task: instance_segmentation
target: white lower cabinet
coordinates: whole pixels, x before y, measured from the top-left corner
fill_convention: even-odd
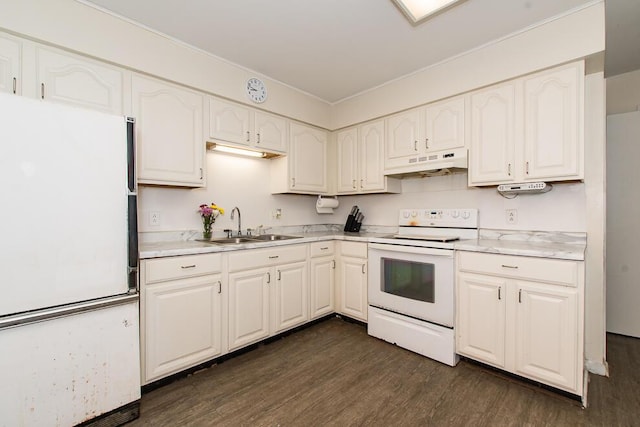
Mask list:
[[[332,241],[310,243],[310,271],[309,296],[310,308],[309,315],[310,319],[315,319],[331,313],[335,311],[334,299],[335,273],[336,266],[335,245],[336,244]]]
[[[463,252],[458,252],[456,345],[457,353],[505,370],[578,395],[583,395],[584,262],[574,261]]]
[[[208,254],[143,260],[141,264],[141,323],[142,383],[146,384],[224,354],[226,350],[223,339],[223,293],[226,289],[222,274],[222,254]]]
[[[239,251],[228,255],[229,283],[229,307],[228,346],[231,351],[259,341],[267,337],[305,323],[308,319],[308,284],[307,245],[292,245],[280,247]]]
[[[338,280],[337,288],[339,289],[338,296],[339,303],[337,311],[347,316],[367,322],[368,303],[367,294],[367,243],[360,242],[342,241],[339,245]]]

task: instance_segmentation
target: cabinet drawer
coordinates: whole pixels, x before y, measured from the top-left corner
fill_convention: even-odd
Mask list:
[[[554,283],[575,287],[578,283],[579,269],[582,263],[552,259],[479,253],[460,251],[458,255],[458,270],[501,276]]]
[[[252,249],[235,252],[229,254],[228,263],[228,267],[230,272],[250,269],[287,263],[307,260],[307,245],[292,245],[290,246],[285,246],[260,249]]]
[[[368,248],[366,243],[346,241],[342,241],[340,244],[340,252],[342,256],[347,256],[361,258],[367,259],[367,248]]]
[[[222,254],[209,254],[163,258],[148,260],[144,260],[143,265],[145,276],[145,282],[150,283],[211,274],[220,272],[222,268]]]
[[[328,255],[333,255],[335,251],[335,243],[332,241],[324,241],[318,242],[310,243],[310,254],[311,258]]]

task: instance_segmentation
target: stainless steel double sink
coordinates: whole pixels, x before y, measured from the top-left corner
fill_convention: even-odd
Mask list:
[[[263,234],[265,235],[253,236],[238,237],[222,238],[212,239],[204,242],[221,245],[229,245],[249,243],[254,243],[285,240],[296,239],[301,238],[301,236],[295,236],[275,234]]]

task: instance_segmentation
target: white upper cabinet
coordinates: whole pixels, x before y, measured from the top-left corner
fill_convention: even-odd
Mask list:
[[[0,35],[0,92],[16,94],[20,94],[21,76],[21,42],[8,36]]]
[[[475,92],[471,97],[471,134],[469,186],[493,185],[512,182],[573,180],[584,178],[584,63],[580,61]]]
[[[391,116],[386,119],[386,138],[385,169],[389,169],[401,167],[416,162],[418,154],[426,148],[422,135],[422,109],[417,108],[402,113]]]
[[[425,146],[427,151],[438,151],[464,147],[465,145],[465,98],[460,96],[425,106]]]
[[[204,157],[205,147],[203,135],[203,112],[204,96],[200,93],[178,86],[140,75],[132,75],[132,110],[136,120],[136,135],[138,171],[138,182],[144,184],[171,185],[189,187],[201,187],[205,185]]]
[[[290,142],[289,151],[287,156],[271,160],[271,193],[325,194],[328,192],[327,166],[328,156],[328,133],[317,128],[293,122],[290,125]]]
[[[524,79],[524,180],[561,179],[565,177],[569,179],[583,179],[583,109],[584,86],[583,81],[584,69],[582,62],[538,74]]]
[[[337,171],[338,175],[337,180],[337,190],[339,194],[357,193],[359,189],[358,152],[358,128],[350,128],[350,129],[338,132],[336,136],[337,152],[337,160],[338,166]]]
[[[209,138],[214,141],[221,141],[248,148],[278,153],[286,153],[288,139],[287,122],[285,118],[256,110],[238,104],[213,97],[209,97]]]
[[[438,102],[390,116],[386,120],[386,148],[384,166],[385,170],[392,173],[400,172],[403,167],[414,166],[429,159],[429,153],[465,147],[465,96],[459,96]]]
[[[383,192],[400,192],[400,182],[394,178],[389,178],[384,175],[384,120],[378,120],[338,132],[336,136],[337,154],[338,194],[376,193]]]
[[[73,105],[119,115],[123,114],[123,70],[109,66],[99,62],[44,46],[36,46],[37,72],[36,92],[41,99],[49,101]]]
[[[515,83],[509,83],[493,87],[471,94],[471,133],[469,170],[469,181],[474,184],[502,182],[511,182],[514,178],[515,156],[514,152],[515,126]]]
[[[288,120],[282,117],[259,111],[255,111],[253,117],[254,117],[253,126],[255,134],[255,147],[267,151],[279,153],[286,153],[288,148]]]
[[[250,126],[250,114],[249,109],[238,104],[221,100],[217,98],[209,97],[209,113],[210,117],[209,124],[209,137],[213,139],[217,139],[242,145],[249,146],[251,141]]]

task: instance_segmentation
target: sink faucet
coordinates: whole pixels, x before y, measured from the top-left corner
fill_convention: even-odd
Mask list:
[[[237,210],[238,216],[238,236],[241,236],[241,216],[240,211],[238,207],[234,207],[231,213],[230,218],[232,221],[234,218],[234,214]]]

